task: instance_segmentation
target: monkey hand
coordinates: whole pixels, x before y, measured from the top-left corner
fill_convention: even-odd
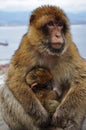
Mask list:
[[[58,126],[59,127],[64,128],[64,130],[82,130],[80,129],[81,127],[81,122],[82,118],[81,120],[80,117],[76,108],[75,110],[74,108],[72,109],[73,106],[70,105],[70,107],[66,105],[68,104],[65,103],[64,104],[60,104],[57,108],[53,116],[52,121],[54,126]]]
[[[56,109],[59,104],[59,102],[55,100],[48,100],[44,102],[44,106],[46,110],[51,114],[49,115],[53,115],[53,114],[56,110]]]
[[[49,82],[52,80],[52,76],[50,72],[46,69],[41,67],[34,67],[34,69],[33,69],[27,73],[26,78],[26,80],[27,84],[31,86],[31,87],[33,91],[35,87],[42,85],[42,87],[45,87],[46,84],[48,87]]]
[[[39,118],[35,116],[33,119],[33,124],[39,127],[43,128],[49,125],[50,123],[50,118],[48,114],[49,113],[45,113],[45,115],[43,115],[43,114],[39,116]],[[38,112],[37,111],[37,113],[38,113]]]

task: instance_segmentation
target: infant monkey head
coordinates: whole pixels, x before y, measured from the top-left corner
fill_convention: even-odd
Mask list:
[[[27,73],[26,78],[27,85],[28,83],[29,85],[34,93],[35,93],[36,97],[37,97],[48,112],[52,115],[55,111],[59,103],[57,100],[57,94],[56,92],[52,90],[52,76],[50,72],[45,68],[37,67],[33,68],[30,72],[29,70],[29,73]]]

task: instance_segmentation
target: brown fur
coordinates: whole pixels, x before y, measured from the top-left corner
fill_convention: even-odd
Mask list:
[[[26,78],[26,82],[31,88],[33,92],[34,92],[36,96],[40,101],[44,107],[50,114],[50,116],[53,115],[56,109],[59,104],[58,100],[57,102],[58,97],[57,93],[54,91],[52,91],[52,85],[51,87],[52,83],[51,85],[52,80],[52,76],[50,72],[45,68],[42,68],[38,66],[34,68],[27,73]],[[35,79],[35,83],[34,81]]]
[[[60,127],[65,128],[65,130],[80,130],[83,119],[86,113],[86,61],[80,56],[78,51],[75,45],[72,40],[69,27],[69,22],[66,16],[62,10],[60,8],[51,6],[45,6],[35,10],[32,14],[30,20],[30,24],[28,32],[23,36],[21,43],[19,47],[15,53],[13,57],[9,68],[6,84],[10,92],[12,97],[14,97],[15,101],[17,102],[17,106],[16,109],[20,108],[22,112],[21,113],[17,113],[17,110],[13,110],[19,115],[23,116],[20,120],[20,116],[16,117],[14,113],[16,122],[16,128],[18,123],[24,126],[26,130],[30,130],[30,125],[35,127],[31,127],[31,130],[39,130],[43,127],[40,128],[39,126],[46,126],[50,122],[48,113],[42,105],[36,96],[27,84],[25,79],[26,77],[27,72],[31,70],[34,66],[38,66],[47,67],[50,71],[53,77],[53,87],[58,93],[59,97],[59,101],[61,101],[61,103],[54,114],[54,115],[51,122],[53,121],[53,125],[59,126],[60,123]],[[64,28],[63,28],[62,32],[65,38],[65,43],[64,50],[58,53],[54,53],[49,50],[50,49],[46,47],[42,44],[45,43],[51,43],[49,35],[47,35],[43,32],[43,28],[51,18],[55,21],[61,20],[64,24]],[[11,120],[10,112],[8,112],[8,114],[10,121],[7,120],[8,125]],[[26,117],[24,117],[22,113],[26,113],[28,120],[29,121],[25,121]],[[2,103],[3,101],[8,99],[4,99],[6,94],[2,94]],[[6,120],[7,116],[4,116],[5,120]],[[6,108],[4,106],[4,113]],[[10,124],[10,126],[13,127],[11,123]],[[23,129],[19,129],[17,130],[21,130]],[[15,104],[14,107],[15,109]],[[24,119],[24,124],[23,122]]]

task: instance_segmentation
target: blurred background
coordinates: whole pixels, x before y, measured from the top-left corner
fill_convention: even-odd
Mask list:
[[[32,11],[36,8],[42,5],[53,5],[61,7],[66,13],[70,21],[71,27],[70,25],[71,32],[73,39],[73,40],[76,44],[82,57],[86,59],[86,1],[84,0],[78,0],[80,1],[74,0],[37,0],[0,0],[0,64],[5,64],[9,63],[11,58],[15,51],[18,47],[21,39],[25,32],[26,34],[28,25],[29,17]]]

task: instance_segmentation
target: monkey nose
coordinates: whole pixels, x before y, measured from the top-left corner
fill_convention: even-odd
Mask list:
[[[56,37],[60,37],[61,35],[58,31],[55,35]]]

